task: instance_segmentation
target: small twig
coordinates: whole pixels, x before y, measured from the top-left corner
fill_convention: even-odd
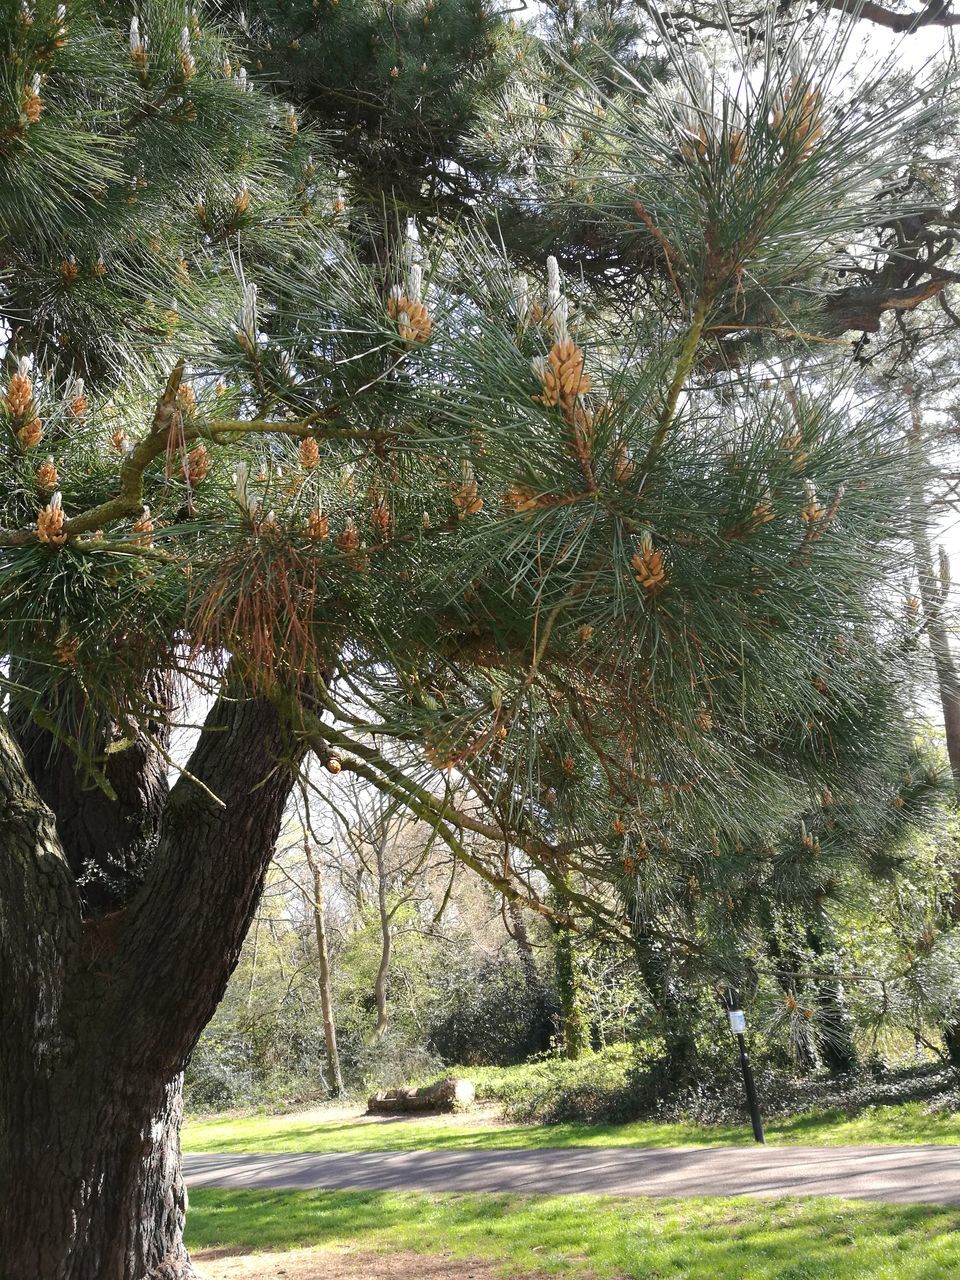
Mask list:
[[[638,198],[633,205],[634,210],[644,223],[650,233],[660,246],[663,252],[669,276],[679,301],[683,302],[683,295],[673,269],[671,254],[671,247],[664,234],[656,224],[643,203]]]

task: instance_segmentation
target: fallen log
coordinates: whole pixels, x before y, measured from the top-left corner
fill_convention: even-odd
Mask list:
[[[463,1078],[447,1077],[431,1085],[420,1088],[407,1087],[376,1092],[368,1100],[368,1114],[400,1114],[427,1111],[454,1112],[468,1109],[475,1103],[475,1087],[471,1081]]]

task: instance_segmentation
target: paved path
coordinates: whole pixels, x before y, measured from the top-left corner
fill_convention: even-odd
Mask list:
[[[184,1156],[189,1187],[523,1192],[545,1194],[574,1193],[663,1196],[726,1195],[825,1195],[900,1203],[960,1204],[960,1148],[931,1146],[848,1147],[767,1147],[739,1148],[588,1148],[336,1154],[196,1154]]]

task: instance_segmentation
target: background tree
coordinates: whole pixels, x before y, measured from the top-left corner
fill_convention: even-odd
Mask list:
[[[330,968],[330,962],[325,915],[326,907],[322,871],[316,853],[306,841],[304,848],[304,855],[312,878],[312,899],[310,904],[313,912],[317,945],[318,967],[318,981],[320,989],[326,1054],[331,1097],[339,1097],[343,1092],[344,1088],[338,1047]]]

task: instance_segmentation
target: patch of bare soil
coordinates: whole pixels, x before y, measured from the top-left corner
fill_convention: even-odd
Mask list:
[[[406,1123],[417,1123],[426,1120],[442,1120],[446,1127],[505,1127],[499,1106],[495,1103],[481,1103],[463,1111],[455,1112],[425,1111],[414,1113],[392,1115],[386,1114],[369,1115],[363,1107],[331,1106],[302,1114],[302,1119],[314,1119],[324,1122],[346,1122],[370,1126],[401,1126]]]
[[[346,1250],[304,1248],[275,1253],[239,1253],[235,1250],[205,1250],[194,1254],[193,1259],[202,1280],[494,1280],[505,1275],[501,1268],[487,1263],[465,1261],[438,1255],[428,1256],[407,1252],[384,1254]],[[537,1280],[537,1276],[524,1272],[525,1280]]]
[[[299,1123],[346,1123],[370,1126],[401,1126],[405,1124],[416,1124],[426,1120],[444,1121],[448,1127],[486,1127],[497,1128],[510,1126],[503,1119],[498,1103],[483,1102],[460,1112],[444,1112],[428,1111],[398,1115],[368,1114],[363,1106],[355,1104],[348,1106],[326,1104],[319,1107],[298,1110],[292,1109],[276,1114],[295,1118]],[[250,1115],[249,1111],[236,1110],[220,1113],[216,1116],[195,1116],[200,1123],[207,1119],[243,1119]]]

